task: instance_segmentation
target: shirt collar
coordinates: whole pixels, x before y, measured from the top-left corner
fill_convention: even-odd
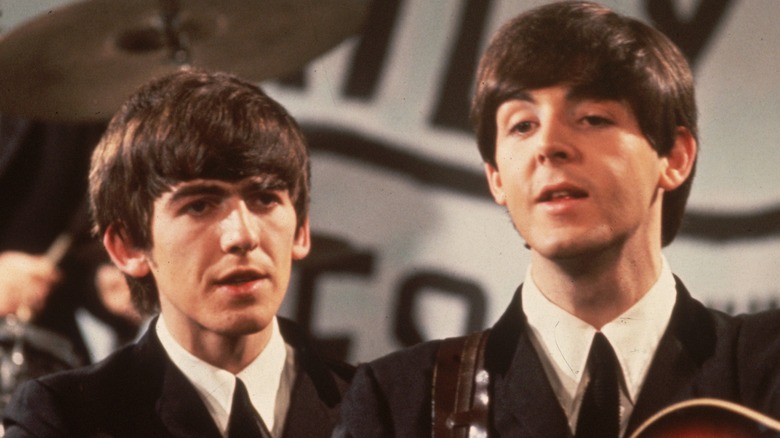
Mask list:
[[[662,255],[662,268],[658,280],[637,303],[617,318],[603,327],[601,331],[608,339],[615,350],[621,365],[628,397],[634,402],[662,336],[669,322],[676,299],[675,281],[666,260]],[[522,305],[537,345],[549,361],[566,394],[573,399],[583,376],[592,339],[596,331],[593,327],[550,302],[542,293],[532,279],[529,266],[523,287]]]
[[[273,318],[271,338],[262,353],[237,375],[209,364],[193,355],[185,349],[175,340],[164,322],[162,313],[156,325],[156,331],[162,345],[171,360],[190,382],[201,397],[222,435],[226,436],[236,378],[240,378],[246,385],[252,404],[269,430],[273,430],[276,397],[287,354],[284,342],[279,330],[277,318]]]

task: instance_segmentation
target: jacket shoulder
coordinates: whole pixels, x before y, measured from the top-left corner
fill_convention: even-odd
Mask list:
[[[119,412],[129,412],[129,406],[142,404],[139,399],[143,398],[136,372],[135,346],[128,346],[114,353],[103,361],[86,367],[56,373],[23,383],[15,392],[10,404],[5,408],[3,421],[7,433],[11,436],[23,429],[34,436],[46,436],[79,435],[79,431],[92,430],[100,424],[108,424],[115,420],[122,422]]]
[[[394,352],[369,362],[360,365],[342,406],[341,421],[334,436],[423,436],[430,435],[430,412],[432,376],[437,352],[440,341],[431,341]]]
[[[130,378],[135,373],[136,355],[136,345],[125,347],[115,352],[102,361],[88,366],[55,373],[36,379],[39,385],[64,398],[78,398],[86,393],[91,400],[101,393],[115,394],[117,386],[132,385]]]
[[[418,375],[420,377],[427,374],[431,374],[435,364],[437,352],[442,340],[435,340],[425,342],[390,353],[365,364],[363,366],[370,368],[380,381],[405,380],[413,377],[408,374]]]

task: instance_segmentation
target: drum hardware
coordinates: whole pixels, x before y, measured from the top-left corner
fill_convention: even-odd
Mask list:
[[[9,315],[3,319],[0,331],[0,337],[8,336],[11,340],[12,347],[9,352],[4,348],[0,358],[0,393],[3,399],[3,406],[6,403],[16,386],[19,375],[23,372],[24,360],[24,356],[22,350],[23,343],[22,336],[22,329],[18,318],[14,315]]]
[[[75,353],[69,340],[56,334],[37,327],[31,323],[32,311],[28,306],[21,305],[14,314],[10,314],[0,319],[0,414],[4,410],[19,383],[48,373],[72,368],[80,365],[80,361]],[[57,264],[65,256],[73,240],[69,233],[63,233],[50,245],[45,255],[53,264]]]
[[[24,381],[54,372],[73,368],[82,365],[69,341],[65,338],[24,321],[13,314],[0,319],[0,414],[4,410],[17,386]]]
[[[54,10],[20,25],[0,37],[0,113],[53,121],[106,121],[136,88],[152,78],[173,72],[185,65],[212,70],[228,71],[246,79],[259,82],[297,72],[307,63],[361,30],[368,6],[369,0],[81,0]]]

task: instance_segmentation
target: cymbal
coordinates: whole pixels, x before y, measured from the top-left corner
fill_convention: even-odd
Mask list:
[[[59,8],[19,26],[0,38],[0,113],[54,121],[96,121],[108,119],[137,87],[152,78],[173,72],[184,65],[230,72],[249,80],[258,82],[296,72],[310,61],[360,31],[367,11],[368,0],[85,0]]]

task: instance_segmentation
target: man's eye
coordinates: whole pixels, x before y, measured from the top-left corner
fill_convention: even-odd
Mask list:
[[[271,204],[278,203],[280,199],[279,200],[279,196],[274,193],[266,193],[259,196],[259,199],[262,203],[267,204]]]
[[[205,214],[210,209],[211,205],[208,201],[204,200],[198,200],[188,203],[184,208],[184,212],[189,214],[196,215],[196,216]]]
[[[592,115],[583,117],[583,122],[591,126],[608,126],[613,124],[612,120],[602,116]]]
[[[530,121],[522,121],[512,126],[512,132],[517,133],[524,134],[530,132],[534,127],[534,123]]]
[[[254,202],[257,206],[267,208],[277,204],[281,203],[281,198],[277,193],[273,192],[263,192],[261,193],[257,193],[254,197]]]

